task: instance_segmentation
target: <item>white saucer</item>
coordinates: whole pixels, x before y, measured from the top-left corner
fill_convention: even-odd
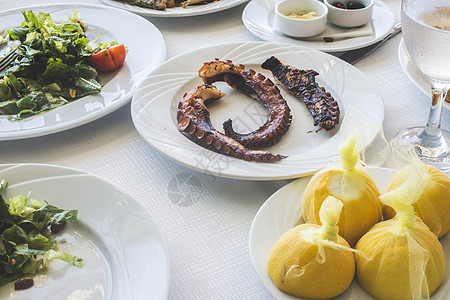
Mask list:
[[[284,35],[273,29],[274,5],[274,0],[251,0],[244,10],[242,18],[243,22],[247,29],[259,38],[263,40],[286,43],[297,45],[306,46],[318,50],[329,52],[347,51],[364,47],[370,45],[379,41],[387,35],[393,27],[394,23],[394,15],[388,6],[380,1],[376,1],[374,7],[372,21],[372,25],[374,30],[373,34],[368,36],[356,37],[329,42],[312,40],[304,40],[298,39]]]

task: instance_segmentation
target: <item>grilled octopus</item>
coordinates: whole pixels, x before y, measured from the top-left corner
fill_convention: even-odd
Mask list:
[[[290,126],[292,117],[290,113],[290,109],[280,93],[278,87],[273,84],[271,80],[251,69],[247,70],[243,65],[234,65],[231,60],[222,61],[217,59],[203,65],[198,72],[204,83],[209,84],[219,81],[223,81],[235,89],[239,90],[258,100],[263,104],[267,111],[267,121],[258,129],[252,132],[245,134],[236,133],[233,129],[231,119],[224,122],[223,127],[226,135],[235,140],[244,146],[251,149],[257,149],[273,145],[279,142],[282,136],[286,133]]]
[[[304,103],[314,119],[314,126],[318,126],[319,130],[324,129],[327,131],[332,130],[339,122],[340,111],[338,104],[330,94],[330,93],[316,83],[315,78],[318,74],[315,70],[299,70],[283,63],[273,56],[265,61],[261,66],[263,68],[271,71],[273,75],[287,90],[293,94]]]
[[[204,84],[197,87],[183,96],[183,100],[178,105],[177,117],[178,125],[178,130],[199,145],[216,152],[248,161],[253,161],[270,162],[277,161],[285,157],[281,155],[276,155],[266,151],[248,149],[235,140],[221,133],[214,128],[210,119],[210,113],[205,104],[205,102],[217,100],[225,95],[214,86],[206,84]]]

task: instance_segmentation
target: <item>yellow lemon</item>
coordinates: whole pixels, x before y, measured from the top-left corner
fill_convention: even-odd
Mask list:
[[[347,171],[337,165],[328,169],[321,170],[313,176],[306,189],[303,195],[302,204],[302,215],[304,220],[308,223],[321,224],[319,217],[319,210],[325,198],[330,195],[335,197],[343,202],[343,209],[338,223],[339,229],[339,235],[343,237],[351,246],[355,245],[361,236],[365,234],[372,226],[381,220],[382,214],[382,206],[378,199],[380,193],[371,175],[361,166],[357,166],[351,171]]]
[[[445,265],[443,250],[442,246],[436,237],[420,219],[416,217],[412,226],[408,228],[402,227],[396,219],[381,222],[376,225],[360,239],[356,246],[356,250],[362,251],[369,259],[364,258],[358,255],[355,256],[358,282],[367,292],[377,299],[390,300],[428,299],[434,291],[438,288],[444,277]]]
[[[415,203],[413,204],[415,212],[438,238],[450,231],[450,179],[446,174],[434,167],[429,165],[424,165],[418,169],[421,176],[421,180],[425,182],[426,186],[420,194],[414,196],[417,198]],[[388,187],[387,191],[394,190],[406,182],[413,172],[412,168],[417,168],[417,166],[410,165],[399,171],[395,175],[392,179]],[[384,206],[383,211],[383,215],[385,219],[389,219],[395,216],[395,211],[388,206]]]
[[[276,286],[281,290],[292,295],[312,299],[324,299],[334,297],[344,292],[349,286],[354,278],[355,270],[354,254],[350,251],[342,250],[342,247],[349,247],[348,243],[340,236],[337,239],[337,243],[327,242],[323,243],[319,242],[317,237],[321,231],[321,226],[313,224],[303,224],[295,227],[284,233],[272,249],[269,255],[267,267],[268,274]]]

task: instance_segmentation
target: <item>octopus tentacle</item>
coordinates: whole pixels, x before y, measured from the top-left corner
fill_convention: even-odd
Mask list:
[[[283,63],[273,56],[265,61],[261,66],[265,69],[270,70],[276,79],[281,84],[290,92],[304,103],[314,119],[314,126],[318,126],[319,130],[324,129],[328,131],[334,128],[339,122],[340,111],[338,104],[332,96],[322,87],[321,87],[316,83],[315,78],[318,74],[315,70],[299,70]]]
[[[239,134],[233,130],[231,118],[223,123],[223,127],[226,135],[234,139],[244,146],[250,148],[255,149],[273,145],[280,141],[281,137],[286,133],[290,126],[292,117],[288,105],[281,95],[278,87],[274,85],[272,81],[261,74],[257,73],[253,70],[246,70],[243,65],[234,65],[231,60],[222,61],[217,59],[203,65],[198,72],[204,83],[209,84],[218,81],[223,81],[235,89],[239,90],[260,101],[266,109],[267,113],[267,121],[258,129],[252,132],[245,134]]]
[[[278,161],[286,156],[275,154],[265,151],[248,149],[235,140],[221,133],[214,128],[210,119],[210,113],[205,104],[206,101],[213,101],[219,99],[225,95],[214,86],[206,84],[197,87],[183,96],[183,100],[178,105],[177,116],[178,126],[178,130],[188,136],[191,140],[200,145],[215,152],[242,159],[249,161],[254,161],[269,162]]]

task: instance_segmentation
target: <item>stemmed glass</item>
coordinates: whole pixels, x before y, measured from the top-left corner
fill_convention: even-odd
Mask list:
[[[403,0],[401,17],[403,37],[408,52],[413,62],[417,67],[431,82],[431,106],[428,121],[425,127],[418,127],[406,129],[398,133],[393,142],[394,149],[401,149],[409,146],[424,163],[430,164],[446,172],[450,170],[450,133],[441,129],[440,126],[443,104],[450,85],[450,2],[446,0]]]

